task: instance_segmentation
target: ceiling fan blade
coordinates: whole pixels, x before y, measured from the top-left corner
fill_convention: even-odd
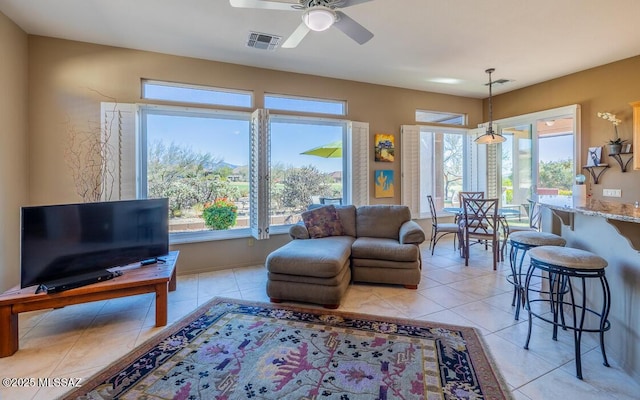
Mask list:
[[[298,46],[298,45],[304,38],[310,30],[304,23],[301,23],[296,29],[286,40],[281,46],[283,48],[294,48]]]
[[[357,22],[349,17],[341,11],[335,11],[336,15],[338,16],[338,20],[333,25],[359,44],[363,44],[370,40],[375,34],[372,33]]]
[[[340,5],[336,5],[337,8],[344,8],[363,3],[368,2],[373,0],[343,0],[343,1]]]
[[[299,3],[293,3],[284,1],[268,0],[229,0],[231,7],[244,8],[269,9],[274,10],[297,10],[291,7]]]

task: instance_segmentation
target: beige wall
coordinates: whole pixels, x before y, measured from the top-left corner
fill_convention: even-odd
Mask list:
[[[70,174],[63,157],[70,125],[80,129],[88,129],[89,123],[98,121],[100,101],[116,101],[121,103],[140,102],[140,79],[144,78],[249,90],[255,91],[256,107],[261,107],[262,93],[267,92],[344,100],[348,102],[348,120],[369,122],[372,139],[375,133],[395,133],[398,140],[396,152],[400,158],[399,131],[401,125],[415,123],[414,113],[417,108],[431,110],[467,113],[472,127],[481,122],[482,110],[481,100],[277,71],[98,45],[34,36],[30,36],[29,43],[30,155],[30,204],[62,203],[78,201]],[[182,250],[177,269],[182,273],[218,269],[263,263],[267,254],[288,240],[285,235],[277,235],[266,241],[253,241],[241,239],[177,245],[172,248]],[[373,148],[370,149],[371,173],[378,168],[394,168],[396,177],[400,177],[400,163],[397,159],[393,164],[373,162]],[[371,202],[400,203],[399,185],[394,199],[375,199],[371,188]]]
[[[0,134],[0,293],[19,283],[19,258],[20,206],[27,202],[28,167],[27,156],[27,134],[28,120],[27,116],[28,64],[28,37],[21,29],[0,12],[0,120],[3,128]]]
[[[376,133],[395,133],[399,139],[399,125],[413,123],[415,108],[467,113],[471,128],[482,121],[481,100],[256,68],[36,36],[29,36],[29,45],[29,198],[29,204],[60,203],[78,201],[64,157],[69,125],[84,129],[97,120],[100,101],[140,102],[140,79],[145,78],[253,90],[257,100],[256,107],[261,107],[261,95],[266,92],[340,99],[348,102],[348,119],[369,122],[371,137]],[[628,102],[640,99],[639,81],[634,73],[640,61],[637,57],[495,97],[494,112],[496,119],[577,103],[581,104],[583,112],[583,153],[589,145],[602,144],[611,133],[611,125],[595,117],[597,110],[614,112],[624,119],[619,131],[624,138],[631,138],[630,124],[631,112]],[[261,263],[270,250],[286,242],[286,237],[280,236],[253,245],[246,239],[178,245],[173,247],[183,251],[178,267],[182,273]],[[623,200],[630,201],[640,197],[631,185],[638,172],[621,173],[612,167],[604,176],[602,187],[623,189]],[[396,203],[400,201],[399,189],[393,199],[373,199],[373,186],[370,193],[371,202]],[[401,155],[398,142],[397,159],[391,166],[399,177]],[[17,277],[17,265],[3,267],[7,276]],[[376,168],[390,168],[388,163],[375,165],[371,149],[371,175]]]
[[[597,117],[597,112],[612,112],[622,121],[618,128],[620,137],[632,141],[632,131],[633,111],[629,103],[640,100],[640,56],[632,58],[580,72],[494,97],[494,120],[578,103],[581,107],[581,148],[580,153],[584,166],[588,147],[605,146],[609,139],[615,137],[612,123]],[[602,198],[602,189],[622,189],[622,198],[605,198],[612,201],[630,203],[640,199],[640,171],[633,171],[633,161],[623,174],[618,164],[611,158],[604,156],[604,162],[608,162],[611,166],[602,176],[599,185],[589,184],[590,192],[594,198]],[[640,149],[640,143],[636,143],[634,147]]]

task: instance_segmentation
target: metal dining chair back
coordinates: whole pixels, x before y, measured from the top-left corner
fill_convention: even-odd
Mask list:
[[[432,196],[428,194],[427,198],[429,203],[432,224],[432,228],[429,249],[431,249],[431,254],[433,255],[437,242],[444,236],[448,234],[454,234],[454,250],[456,247],[456,237],[458,233],[458,225],[454,223],[438,223],[437,216],[434,201]]]
[[[532,200],[529,200],[530,205],[529,210],[529,226],[534,230],[539,231],[541,227],[541,210],[540,203],[536,202]]]
[[[541,208],[539,203],[529,199],[529,206],[528,210],[529,218],[529,222],[528,226],[516,225],[509,224],[507,218],[500,218],[500,222],[502,227],[503,235],[501,249],[501,259],[504,260],[507,245],[509,241],[509,237],[513,232],[532,231],[540,231],[541,225]]]
[[[493,257],[493,269],[496,270],[500,251],[499,239],[500,233],[500,222],[498,216],[498,199],[485,199],[463,198],[463,217],[461,225],[461,229],[462,235],[460,244],[464,247],[463,252],[465,259],[465,265],[468,265],[469,255],[469,248],[473,239],[479,240],[487,245],[491,245]]]
[[[484,192],[462,191],[464,192],[458,192],[458,196],[460,207],[463,207],[463,199],[467,198],[472,199],[483,199],[484,197]]]

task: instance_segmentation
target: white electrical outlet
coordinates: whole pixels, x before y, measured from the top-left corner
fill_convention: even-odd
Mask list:
[[[621,197],[621,189],[603,189],[603,196],[606,197]]]

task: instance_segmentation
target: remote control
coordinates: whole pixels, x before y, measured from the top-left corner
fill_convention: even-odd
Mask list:
[[[154,264],[158,261],[157,260],[156,258],[150,258],[148,259],[143,260],[139,263],[143,266],[147,265]]]

